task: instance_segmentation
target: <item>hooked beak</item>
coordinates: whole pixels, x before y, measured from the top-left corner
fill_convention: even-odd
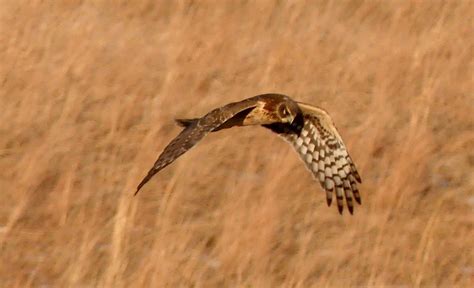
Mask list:
[[[295,117],[292,115],[288,115],[287,117],[288,123],[292,124],[293,122]]]

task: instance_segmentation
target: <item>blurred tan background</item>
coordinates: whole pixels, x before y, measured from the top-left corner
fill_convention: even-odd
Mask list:
[[[0,287],[443,287],[472,287],[474,282],[473,227],[474,190],[473,69],[473,1],[71,1],[2,1],[0,7]],[[286,93],[296,99],[324,107],[331,113],[362,175],[362,206],[356,206],[355,215],[338,215],[336,207],[326,207],[324,194],[288,144],[260,127],[248,127],[214,133],[157,176],[134,198],[134,189],[166,144],[181,130],[173,122],[174,117],[196,117],[226,103],[266,92]]]

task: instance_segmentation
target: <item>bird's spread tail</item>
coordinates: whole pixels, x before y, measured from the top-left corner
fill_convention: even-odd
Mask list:
[[[193,119],[175,119],[176,123],[180,126],[185,128],[191,125],[199,120],[200,119],[195,118]]]

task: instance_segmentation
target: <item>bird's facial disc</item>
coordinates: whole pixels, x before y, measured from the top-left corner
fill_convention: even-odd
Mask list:
[[[294,113],[286,103],[282,103],[278,108],[278,113],[283,122],[288,123],[292,123],[295,117],[296,117],[296,113]]]

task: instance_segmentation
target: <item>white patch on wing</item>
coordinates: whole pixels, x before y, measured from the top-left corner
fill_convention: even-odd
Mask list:
[[[301,138],[297,138],[296,143],[297,146],[301,146],[303,143],[303,139]]]
[[[300,151],[302,154],[306,154],[307,150],[307,147],[303,145],[302,145],[300,149]]]

